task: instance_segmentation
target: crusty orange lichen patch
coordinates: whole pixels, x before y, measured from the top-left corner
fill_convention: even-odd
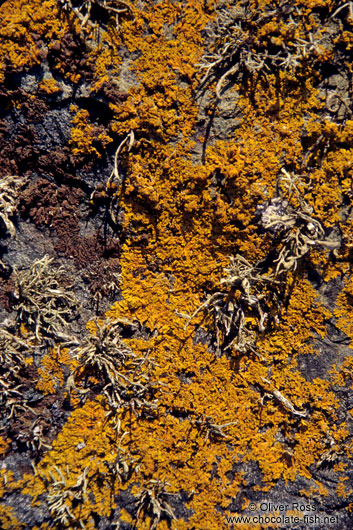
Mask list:
[[[3,501],[0,505],[0,524],[2,529],[7,530],[24,530],[25,525],[19,522],[16,516],[12,507],[8,506],[7,507]],[[12,473],[7,471],[3,467],[0,471],[0,498],[4,501],[4,497],[7,491],[6,485],[8,481],[12,479]]]
[[[10,448],[10,441],[2,436],[0,436],[0,455],[4,457]]]
[[[14,513],[13,509],[7,506],[0,504],[0,520],[1,528],[4,530],[23,530],[25,527],[24,523],[20,523]]]
[[[175,77],[179,42],[174,49],[159,30],[158,18],[168,2],[162,2],[154,20],[154,31],[159,32],[158,63],[150,56],[149,41],[140,44],[144,54],[134,63],[141,85],[138,89],[132,88],[125,105],[114,108],[116,119],[115,131],[125,135],[132,128],[140,140],[124,163],[128,173],[122,199],[125,215],[125,228],[132,227],[133,240],[126,243],[122,250],[122,300],[106,314],[111,318],[126,317],[140,322],[159,335],[146,343],[156,364],[153,376],[166,386],[157,426],[137,421],[132,424],[132,440],[137,453],[141,454],[146,474],[171,484],[171,492],[187,487],[195,492],[188,506],[195,513],[187,524],[200,528],[209,525],[222,527],[223,522],[214,506],[225,506],[239,489],[243,477],[236,477],[227,491],[229,463],[243,459],[256,460],[263,474],[263,483],[258,487],[268,489],[281,477],[293,481],[298,474],[311,478],[310,468],[325,450],[327,433],[336,422],[337,401],[328,383],[317,380],[310,383],[297,371],[296,358],[297,353],[314,354],[310,340],[317,332],[322,338],[326,333],[325,321],[332,315],[316,301],[317,293],[307,280],[289,276],[286,301],[279,316],[278,327],[259,339],[257,356],[237,360],[238,372],[232,371],[232,361],[214,358],[202,344],[195,344],[194,331],[202,320],[201,312],[186,328],[187,316],[193,313],[208,292],[214,290],[231,253],[239,252],[253,262],[263,258],[271,247],[271,238],[259,235],[254,224],[256,205],[274,195],[277,177],[282,167],[301,173],[305,153],[300,139],[306,122],[309,141],[313,133],[315,111],[321,107],[311,76],[302,85],[294,84],[289,74],[280,74],[280,94],[274,76],[258,82],[254,105],[246,92],[239,101],[243,114],[243,121],[230,140],[208,147],[205,166],[194,165],[187,160],[187,152],[191,145],[181,139],[171,145],[160,145],[178,134],[185,138],[192,133],[197,111],[191,104],[187,87],[184,94]],[[337,161],[332,154],[323,168],[305,172],[301,192],[314,214],[326,227],[338,222],[337,212],[341,199],[338,176],[326,182],[325,175]],[[339,442],[347,434],[343,424],[329,434]],[[179,119],[175,121],[174,102],[188,98],[188,104],[179,106]],[[211,478],[213,466],[218,470],[222,491]],[[223,177],[222,186],[214,186],[211,176],[216,172]],[[327,124],[327,136],[333,134]],[[308,414],[313,402],[314,412]],[[283,406],[289,399],[291,406]],[[280,433],[282,441],[276,441]]]
[[[101,128],[90,123],[89,117],[89,113],[87,110],[83,109],[78,110],[77,106],[72,105],[71,111],[77,111],[72,121],[70,144],[74,155],[89,155],[100,158],[102,154],[101,152],[102,148],[104,149],[107,145],[113,141],[111,137],[106,134]]]
[[[119,463],[119,457],[126,446],[128,438],[121,445],[117,432],[111,427],[111,423],[106,417],[106,408],[99,402],[87,402],[83,407],[73,412],[69,420],[53,445],[53,449],[43,458],[36,471],[36,475],[32,477],[22,491],[36,498],[46,491],[54,499],[51,506],[52,520],[56,528],[62,528],[60,520],[60,510],[57,505],[62,499],[62,505],[66,507],[68,525],[78,523],[82,520],[89,529],[94,528],[93,518],[94,514],[109,516],[115,507],[114,494],[119,488],[120,482],[116,467]]]
[[[55,347],[51,349],[50,353],[44,356],[41,361],[41,365],[38,369],[38,378],[37,388],[46,395],[55,393],[64,383],[65,375],[64,371],[66,366],[70,366],[71,360],[68,348]]]
[[[58,93],[60,90],[60,88],[56,80],[52,77],[51,78],[45,79],[39,84],[39,89],[45,92],[46,94],[51,95]]]
[[[10,66],[18,70],[27,69],[40,63],[41,59],[40,53],[41,49],[37,42],[41,38],[48,43],[61,38],[71,30],[73,30],[74,25],[67,16],[66,21],[60,14],[56,0],[46,0],[43,2],[39,0],[18,0],[14,1],[10,0],[3,3],[0,8],[0,79],[2,79],[6,66]]]
[[[337,325],[349,338],[353,340],[353,277],[349,275],[346,279],[344,288],[342,290],[338,295],[336,303],[337,307],[334,311],[334,313],[337,318]]]
[[[333,382],[338,385],[343,387],[352,382],[353,378],[353,355],[346,358],[340,367],[334,366],[332,370]],[[353,385],[351,388],[353,389]]]
[[[309,383],[296,371],[295,353],[313,352],[309,342],[313,332],[325,333],[324,321],[330,313],[315,302],[316,294],[308,281],[292,280],[291,297],[278,330],[259,343],[259,358],[250,361],[245,358],[240,361],[238,376],[231,370],[229,360],[215,359],[201,345],[195,346],[192,339],[194,323],[185,328],[184,312],[189,310],[189,298],[181,299],[177,296],[182,290],[175,279],[173,290],[167,281],[156,281],[156,275],[149,273],[145,267],[141,283],[131,276],[131,292],[124,292],[124,299],[107,314],[115,319],[130,313],[131,318],[141,319],[148,328],[159,331],[159,336],[143,346],[151,348],[151,355],[156,365],[154,376],[165,385],[166,394],[163,398],[161,411],[165,408],[167,413],[180,415],[186,419],[163,422],[160,417],[155,431],[139,421],[133,424],[132,437],[136,453],[140,453],[147,470],[154,476],[153,470],[157,468],[160,479],[174,485],[176,489],[192,488],[196,493],[189,506],[199,515],[200,503],[208,502],[207,517],[211,519],[212,507],[218,504],[226,506],[240,486],[243,476],[231,482],[227,498],[227,487],[209,502],[203,497],[204,493],[210,498],[210,489],[205,487],[210,481],[212,465],[219,469],[223,486],[227,484],[227,466],[244,458],[257,461],[264,476],[264,488],[269,489],[281,475],[287,480],[294,480],[298,474],[311,478],[309,468],[326,448],[325,438],[332,422],[336,422],[335,411],[338,404],[328,382],[316,381]],[[273,394],[274,390],[280,391],[283,396],[290,398],[295,410],[304,412],[313,407],[315,412],[301,419],[290,413]],[[131,264],[122,269],[125,283],[130,276]],[[342,425],[335,435],[341,441],[347,433]],[[274,440],[281,431],[285,442],[279,443]],[[204,471],[193,474],[188,470],[200,468]],[[267,368],[272,358],[278,365]],[[270,421],[272,429],[261,431]],[[223,437],[216,426],[223,426]],[[186,469],[182,464],[183,460],[189,462]],[[213,524],[219,521],[214,512]],[[301,318],[303,310],[307,311],[305,319]],[[270,370],[272,383],[267,383]],[[148,301],[143,308],[144,295]],[[177,310],[172,311],[178,299]],[[259,386],[256,392],[252,385]]]

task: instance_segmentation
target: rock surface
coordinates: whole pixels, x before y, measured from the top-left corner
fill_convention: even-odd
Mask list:
[[[0,454],[0,527],[6,529],[149,529],[210,530],[216,528],[277,528],[349,530],[352,526],[353,376],[352,184],[353,168],[352,74],[353,16],[350,3],[302,0],[275,2],[265,0],[217,1],[7,0],[0,3],[0,342]]]

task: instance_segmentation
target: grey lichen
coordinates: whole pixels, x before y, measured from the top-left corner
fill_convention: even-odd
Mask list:
[[[140,520],[144,520],[148,515],[151,519],[150,526],[150,530],[156,530],[157,527],[162,518],[166,518],[172,521],[176,519],[173,511],[167,500],[168,493],[166,488],[169,484],[154,480],[150,480],[146,487],[142,491],[138,498],[136,518],[134,528],[138,528],[138,524]]]
[[[11,237],[15,237],[16,229],[13,220],[13,218],[18,206],[19,191],[25,182],[24,178],[17,176],[5,176],[0,179],[0,218],[5,229],[5,233],[9,233]]]
[[[27,270],[19,270],[14,268],[15,285],[14,298],[14,307],[17,312],[17,323],[25,325],[30,330],[34,332],[37,340],[41,341],[43,337],[62,341],[64,337],[64,329],[68,330],[68,325],[75,317],[77,302],[72,290],[72,286],[68,285],[64,288],[62,284],[64,280],[64,267],[54,268],[52,265],[53,259],[46,255],[42,259],[36,260]]]
[[[157,407],[158,400],[154,397],[159,388],[159,383],[151,380],[150,374],[153,363],[147,357],[138,357],[121,338],[122,325],[129,324],[125,321],[106,319],[103,323],[96,322],[96,329],[95,333],[88,334],[83,342],[77,345],[72,351],[73,355],[77,360],[78,364],[69,382],[69,386],[80,393],[83,399],[89,390],[89,378],[93,376],[99,379],[103,394],[106,398],[109,408],[108,416],[116,422],[117,430],[119,430],[119,409],[127,407],[137,413],[138,408],[146,413],[152,413]]]

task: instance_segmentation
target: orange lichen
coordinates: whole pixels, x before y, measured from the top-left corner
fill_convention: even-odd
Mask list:
[[[1,456],[5,456],[8,451],[10,447],[10,441],[2,436],[0,436],[0,454]]]
[[[58,93],[60,90],[60,86],[59,88],[58,84],[54,78],[50,78],[48,79],[44,79],[39,85],[39,89],[43,90],[46,94],[51,95]]]
[[[38,368],[38,372],[39,380],[38,378],[37,388],[46,395],[53,394],[63,385],[65,378],[65,366],[69,366],[71,362],[69,351],[67,348],[56,347],[51,349],[50,353],[46,355],[42,358],[40,367]]]
[[[333,383],[343,387],[347,386],[347,384],[351,384],[351,387],[353,390],[353,383],[352,385],[353,377],[353,356],[348,356],[343,362],[341,366],[339,367],[335,365],[332,369],[331,372]]]
[[[7,506],[0,504],[0,520],[1,528],[4,530],[23,530],[25,527],[24,523],[20,523],[14,513],[13,509]]]
[[[98,158],[102,156],[102,150],[114,140],[98,127],[89,122],[89,112],[84,109],[78,110],[77,106],[72,106],[71,110],[76,112],[76,114],[72,121],[73,126],[71,130],[70,144],[74,155],[90,155]]]
[[[27,69],[41,62],[41,49],[37,42],[41,37],[46,43],[50,43],[55,40],[60,39],[69,31],[73,29],[73,25],[69,19],[64,20],[60,15],[56,0],[44,0],[46,1],[34,0],[30,2],[24,0],[8,1],[2,4],[0,8],[0,39],[1,43],[0,52],[0,79],[3,79],[4,72],[7,65],[19,70]]]
[[[7,530],[21,530],[24,528],[24,524],[19,522],[14,512],[13,508],[4,504],[0,504],[0,524],[2,529]],[[8,481],[12,479],[12,473],[7,471],[3,467],[0,471],[0,499],[3,498],[7,490],[6,485]]]
[[[349,486],[347,483],[348,477],[340,477],[337,487],[337,489],[336,491],[338,496],[341,497],[346,498],[353,493],[353,491],[352,489],[347,486]]]
[[[149,349],[156,366],[152,376],[167,388],[158,419],[158,428],[139,420],[130,424],[134,451],[141,455],[145,473],[164,481],[172,485],[172,492],[184,489],[195,491],[188,506],[195,513],[186,524],[178,520],[178,525],[222,527],[224,522],[214,507],[228,505],[244,479],[237,476],[229,487],[227,477],[231,463],[245,459],[257,461],[263,474],[262,488],[268,489],[281,477],[293,481],[298,474],[311,478],[309,469],[324,450],[326,433],[336,420],[335,411],[338,405],[327,381],[308,382],[297,372],[296,355],[304,353],[313,354],[312,336],[326,334],[325,322],[332,314],[316,301],[317,293],[308,281],[288,275],[287,302],[276,329],[258,339],[259,358],[236,359],[237,373],[232,370],[233,361],[214,358],[205,347],[194,342],[194,332],[203,320],[201,312],[186,329],[187,319],[203,300],[203,293],[214,290],[234,248],[252,262],[265,257],[271,247],[271,239],[258,234],[253,220],[257,204],[274,195],[277,177],[282,167],[293,167],[295,173],[302,173],[303,146],[300,140],[304,126],[310,139],[314,135],[315,113],[322,105],[318,100],[313,78],[308,76],[303,85],[294,84],[291,75],[281,72],[278,79],[271,75],[259,80],[252,104],[246,92],[237,101],[243,112],[243,121],[229,141],[220,141],[206,149],[206,164],[197,166],[186,159],[186,152],[193,147],[188,139],[193,132],[197,110],[192,104],[188,86],[181,88],[175,72],[183,70],[183,76],[193,79],[190,60],[188,68],[178,58],[183,48],[179,39],[166,41],[159,16],[170,16],[170,2],[161,2],[150,20],[148,10],[143,14],[153,27],[153,35],[139,44],[142,55],[133,65],[141,85],[131,88],[126,104],[112,107],[115,113],[114,131],[124,135],[133,129],[140,141],[124,163],[128,174],[122,198],[126,227],[133,227],[135,241],[128,241],[122,248],[122,299],[106,314],[111,318],[127,318],[140,322],[159,335],[145,343],[130,341],[137,348]],[[339,173],[339,159],[331,156],[324,167],[306,173],[301,192],[314,215],[327,227],[339,222],[337,211],[341,200],[338,176],[326,181],[326,175],[335,163]],[[270,393],[276,390],[291,400],[294,410],[304,411],[309,403],[314,403],[312,416],[298,420]],[[207,432],[206,415],[210,424],[224,427],[224,437]],[[223,177],[223,185],[215,187],[210,178],[215,172]],[[210,479],[213,466],[218,470],[221,489]],[[338,427],[331,434],[341,440],[346,432],[344,425]],[[283,423],[286,442],[274,441]],[[169,413],[179,413],[185,420],[173,419]],[[192,50],[195,42],[193,32],[188,42]],[[178,121],[175,110],[176,100],[180,102]],[[338,134],[327,125],[327,136]],[[156,35],[159,39],[158,48],[152,46]],[[189,469],[199,469],[197,474],[190,473]],[[322,261],[328,260],[328,253],[324,253]],[[272,426],[260,432],[270,421]],[[253,389],[257,384],[263,392]]]
[[[118,441],[117,434],[106,417],[106,408],[99,402],[87,402],[83,407],[73,412],[69,420],[53,445],[53,449],[47,453],[37,468],[36,476],[28,478],[28,484],[23,488],[24,493],[30,494],[36,498],[49,489],[49,493],[55,494],[54,480],[60,483],[61,492],[65,497],[64,503],[72,515],[70,519],[72,523],[84,521],[87,529],[94,528],[92,516],[96,514],[101,516],[110,514],[115,505],[113,498],[114,492],[118,490],[120,483],[114,471],[117,461]],[[54,518],[58,515],[53,508],[53,518],[58,528],[62,528],[59,521]],[[78,503],[75,495],[79,490],[82,494]],[[120,447],[121,451],[127,443],[128,438]],[[82,486],[82,491],[77,487],[78,481]],[[79,482],[83,475],[86,481]]]
[[[337,318],[337,325],[349,338],[353,340],[353,278],[350,276],[348,276],[345,282],[345,286],[339,294],[337,298],[336,304],[337,306],[334,313]]]

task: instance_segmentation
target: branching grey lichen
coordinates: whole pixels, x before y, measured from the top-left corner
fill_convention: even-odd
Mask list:
[[[17,324],[23,324],[35,333],[36,338],[39,342],[43,337],[62,341],[69,340],[64,331],[75,316],[77,305],[76,299],[72,291],[72,286],[61,287],[61,283],[64,276],[64,267],[55,269],[51,266],[53,259],[46,255],[42,259],[36,260],[28,270],[19,270],[15,267],[14,272],[15,280],[14,307],[17,312]]]
[[[5,232],[9,233],[11,237],[15,237],[16,229],[12,219],[16,211],[18,203],[19,191],[25,181],[22,177],[16,176],[5,176],[0,179],[0,218],[5,228]]]
[[[121,142],[116,151],[114,157],[114,166],[109,178],[106,183],[102,192],[106,205],[108,218],[112,221],[114,225],[118,224],[116,213],[116,208],[118,200],[118,191],[123,181],[123,177],[119,171],[119,156],[124,146],[129,153],[134,144],[135,140],[134,132],[131,130]],[[98,195],[97,187],[92,193],[90,197],[90,203],[94,204],[95,199]]]
[[[327,49],[328,43],[324,38],[323,34],[318,31],[314,34],[308,30],[305,34],[298,31],[298,26],[300,18],[300,10],[294,6],[289,6],[287,2],[281,2],[255,8],[250,6],[250,2],[233,2],[229,3],[222,2],[218,10],[218,16],[216,20],[211,22],[206,30],[209,44],[208,49],[201,59],[200,69],[205,72],[200,83],[201,89],[212,81],[216,81],[216,95],[220,100],[226,82],[232,77],[238,78],[246,73],[257,75],[262,72],[269,73],[281,69],[296,70],[306,59],[318,57],[323,50]],[[280,35],[274,30],[268,35],[257,38],[258,28],[278,19],[282,20],[286,28],[286,35]],[[279,25],[275,22],[274,29]]]
[[[281,233],[282,245],[278,258],[275,260],[276,266],[275,274],[278,278],[289,271],[295,271],[300,260],[309,252],[312,247],[322,247],[331,250],[338,249],[342,243],[338,240],[333,240],[325,237],[325,232],[320,222],[312,216],[313,210],[308,205],[302,197],[298,188],[299,180],[297,176],[289,174],[283,167],[282,174],[277,180],[277,197],[271,200],[268,204],[259,206],[257,212],[260,216],[260,225],[266,230],[275,233]],[[292,197],[294,195],[299,205],[295,208],[289,204]]]
[[[228,288],[224,291],[219,291],[208,297],[206,301],[195,311],[190,320],[194,318],[201,310],[206,309],[213,321],[216,332],[217,353],[219,354],[221,349],[225,351],[233,346],[240,352],[244,352],[254,348],[257,334],[256,330],[246,326],[245,320],[248,315],[256,318],[258,331],[263,332],[272,321],[268,311],[269,303],[268,294],[264,288],[266,286],[281,285],[274,277],[262,273],[260,267],[251,265],[241,254],[230,258],[230,265],[225,270],[225,276],[220,283]],[[271,294],[272,299],[271,304],[278,305],[278,300],[276,292],[273,288]]]
[[[137,507],[136,520],[133,528],[138,528],[139,521],[147,516],[151,517],[150,530],[156,530],[157,527],[161,519],[166,517],[170,522],[176,518],[172,509],[167,500],[167,496],[172,494],[167,492],[166,488],[169,484],[154,480],[150,480],[146,487],[142,491],[138,498]]]
[[[54,466],[55,473],[50,471],[48,479],[44,474],[39,475],[45,484],[48,493],[47,500],[51,516],[51,522],[55,525],[61,525],[65,527],[75,525],[75,527],[85,528],[83,522],[72,514],[72,502],[74,499],[78,503],[82,502],[88,495],[87,489],[88,483],[88,470],[87,466],[82,473],[77,478],[76,482],[73,486],[69,486],[67,482],[70,476],[70,470],[66,467],[66,478],[59,467]]]
[[[259,205],[256,212],[261,227],[282,241],[276,260],[272,256],[254,265],[250,264],[242,255],[231,256],[229,267],[224,269],[224,276],[220,281],[220,287],[227,287],[208,296],[205,302],[199,306],[190,319],[194,318],[201,310],[206,310],[213,323],[216,334],[217,354],[234,346],[239,353],[250,351],[256,352],[255,346],[258,333],[263,333],[278,321],[278,315],[281,305],[281,296],[288,272],[295,272],[301,259],[314,247],[332,250],[339,248],[342,243],[337,239],[328,239],[320,222],[313,217],[313,212],[301,195],[298,186],[300,185],[299,178],[283,169],[277,181],[277,197],[265,204]],[[255,320],[257,326],[245,324],[248,319]],[[297,205],[291,207],[290,202],[295,197]]]
[[[133,10],[130,4],[123,0],[115,0],[115,2],[110,0],[59,0],[65,10],[72,11],[78,18],[81,24],[81,28],[84,28],[87,24],[92,27],[96,26],[94,19],[99,20],[105,15],[115,15],[116,28],[119,28],[119,16],[129,13],[133,16]]]
[[[211,416],[203,416],[200,418],[196,419],[191,422],[200,429],[200,431],[205,433],[204,441],[206,442],[209,438],[213,442],[221,439],[230,438],[230,436],[224,432],[224,428],[228,427],[232,425],[235,425],[239,422],[230,422],[220,425],[216,424],[214,420]]]
[[[23,395],[23,384],[21,380],[21,373],[24,370],[26,354],[33,354],[33,346],[31,346],[29,339],[25,340],[19,337],[14,333],[9,323],[5,323],[0,329],[0,400],[1,422],[1,428],[16,415],[16,411],[29,411],[35,415],[35,413],[29,405]]]
[[[321,455],[319,460],[316,465],[318,469],[319,468],[331,466],[336,463],[340,459],[341,459],[344,454],[344,449],[342,445],[337,443],[332,436],[328,432],[325,442],[325,449]]]
[[[304,418],[308,416],[308,411],[300,411],[296,409],[291,401],[282,394],[277,388],[272,390],[266,391],[262,399],[262,404],[266,398],[275,399],[279,403],[288,411],[293,415]],[[262,377],[262,381],[267,385],[271,386],[271,382],[268,380]]]
[[[142,465],[139,463],[137,458],[132,456],[129,452],[125,450],[121,447],[123,439],[130,434],[126,430],[120,438],[118,445],[117,454],[115,460],[109,462],[104,460],[104,464],[109,468],[109,473],[114,481],[118,479],[120,483],[124,483],[131,478],[133,473],[138,473]]]
[[[73,375],[74,388],[84,395],[88,389],[79,390],[78,382],[80,381],[87,386],[90,377],[94,376],[99,378],[102,385],[102,390],[107,399],[110,408],[109,417],[114,418],[121,407],[128,407],[136,413],[137,409],[151,412],[157,408],[158,399],[151,399],[156,393],[159,387],[158,383],[150,380],[150,368],[152,364],[147,357],[137,357],[121,338],[121,326],[128,322],[120,320],[114,321],[107,319],[102,323],[96,322],[96,332],[87,336],[85,342],[75,347],[72,352],[74,356],[78,361],[78,365]],[[116,419],[117,431],[119,423]]]

